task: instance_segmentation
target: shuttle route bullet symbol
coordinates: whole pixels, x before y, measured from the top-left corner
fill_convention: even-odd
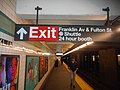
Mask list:
[[[26,31],[23,27],[17,31],[18,36],[20,33],[20,40],[23,40],[23,34],[27,35],[26,34],[28,33]]]

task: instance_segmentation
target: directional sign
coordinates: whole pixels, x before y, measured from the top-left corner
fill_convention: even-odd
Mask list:
[[[65,41],[70,42],[68,41],[72,42],[85,41],[85,42],[92,41],[107,41],[111,38],[112,34],[113,33],[112,28],[101,26],[91,26],[87,25],[89,26],[83,25],[22,25],[18,24],[16,25],[15,34],[15,41]]]
[[[23,27],[17,31],[18,36],[20,33],[20,40],[23,40],[23,35],[25,34],[26,36],[27,33],[26,31]]]
[[[16,26],[15,35],[15,39],[14,37],[15,41],[25,41],[23,40],[28,41],[58,41],[58,26],[37,26],[33,25],[35,26]]]

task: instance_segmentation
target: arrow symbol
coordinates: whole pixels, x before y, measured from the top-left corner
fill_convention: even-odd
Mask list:
[[[23,40],[23,34],[27,35],[26,34],[28,33],[26,31],[23,27],[17,31],[18,36],[20,33],[20,40]]]

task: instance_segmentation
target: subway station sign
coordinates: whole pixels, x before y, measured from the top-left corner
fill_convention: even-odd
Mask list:
[[[14,40],[17,41],[91,41],[96,40],[96,41],[98,40],[99,41],[100,36],[103,37],[100,35],[107,34],[105,35],[112,33],[112,29],[107,27],[101,26],[94,26],[78,25],[27,25],[17,24],[15,28],[15,35]],[[106,39],[105,37],[104,39]]]

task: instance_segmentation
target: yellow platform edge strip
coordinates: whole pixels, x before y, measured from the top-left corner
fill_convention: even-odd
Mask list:
[[[94,90],[91,86],[84,81],[81,77],[76,74],[76,78],[75,78],[77,83],[81,88],[83,90]],[[64,65],[69,72],[71,71],[69,70],[67,65],[64,63]]]

